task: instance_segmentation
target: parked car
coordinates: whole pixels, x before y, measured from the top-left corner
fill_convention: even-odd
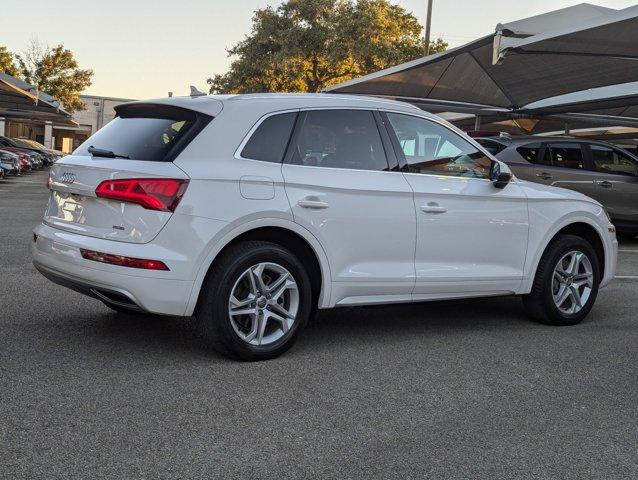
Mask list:
[[[182,98],[130,103],[116,107],[117,117],[52,167],[49,180],[50,200],[42,222],[34,231],[33,256],[36,269],[53,281],[92,296],[119,311],[125,310],[201,318],[214,348],[231,357],[248,360],[273,358],[291,347],[316,308],[520,294],[531,317],[548,324],[571,325],[580,322],[590,312],[600,288],[614,277],[618,247],[613,226],[600,203],[576,192],[513,179],[508,166],[492,157],[485,149],[447,122],[404,103],[361,97],[320,94],[316,95],[258,95]]]
[[[53,164],[52,156],[50,157],[44,152],[26,143],[16,139],[0,136],[0,148],[6,149],[11,148],[15,148],[28,155],[30,160],[32,169],[35,168],[39,168]]]
[[[506,163],[519,178],[547,185],[557,186],[577,191],[597,200],[607,209],[619,233],[628,234],[638,234],[638,158],[625,150],[604,142],[560,137],[517,136],[511,137],[503,137],[477,138],[476,140],[498,158]]]
[[[8,146],[0,145],[0,149],[19,155],[21,162],[22,171],[27,171],[32,170],[38,168],[38,163],[36,159],[37,155],[36,153],[31,151],[19,148]]]
[[[30,145],[34,148],[36,148],[49,154],[56,160],[64,156],[66,154],[63,152],[58,150],[52,149],[46,147],[40,143],[34,140],[22,138],[19,138],[20,141],[26,143]]]
[[[4,172],[4,176],[15,175],[19,175],[21,171],[20,165],[20,161],[18,155],[4,150],[0,150],[0,167]]]
[[[49,166],[53,164],[59,157],[56,151],[49,149],[35,141],[29,139],[19,138],[12,138],[11,140],[18,146],[24,148],[29,149],[39,154],[44,166]]]

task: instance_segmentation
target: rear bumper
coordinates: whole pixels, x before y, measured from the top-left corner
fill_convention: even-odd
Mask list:
[[[72,236],[84,241],[88,238],[66,233],[61,236],[60,231],[41,224],[36,229],[37,240],[32,244],[33,264],[46,277],[56,283],[111,304],[126,308],[145,311],[157,314],[183,316],[185,314],[193,285],[192,281],[171,278],[174,272],[142,270],[103,264],[82,258],[78,245],[73,245]],[[94,248],[99,251],[109,251],[117,254],[117,247],[121,247],[121,242],[116,242],[94,239],[93,242],[110,244]]]

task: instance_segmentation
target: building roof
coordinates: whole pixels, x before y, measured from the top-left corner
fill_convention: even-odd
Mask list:
[[[31,119],[43,121],[51,121],[58,124],[67,125],[77,125],[71,118],[71,114],[62,109],[58,100],[46,93],[37,91],[36,87],[21,80],[4,73],[0,72],[0,116],[9,118],[24,119]]]

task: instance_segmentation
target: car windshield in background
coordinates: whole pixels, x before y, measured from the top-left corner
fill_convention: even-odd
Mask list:
[[[88,139],[74,151],[72,155],[81,155],[107,157],[128,158],[133,160],[162,161],[168,160],[169,155],[173,149],[188,133],[197,121],[197,115],[193,112],[185,111],[182,115],[177,114],[168,119],[166,115],[150,116],[147,111],[143,116],[136,116],[135,111],[129,112],[125,111],[122,115],[117,117]],[[95,151],[112,152],[113,155],[97,155]]]

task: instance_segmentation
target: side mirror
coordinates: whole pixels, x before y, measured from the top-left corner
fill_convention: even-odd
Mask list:
[[[499,162],[493,162],[492,167],[490,173],[490,178],[495,188],[501,189],[505,188],[510,181],[512,177],[511,173],[502,171]]]

